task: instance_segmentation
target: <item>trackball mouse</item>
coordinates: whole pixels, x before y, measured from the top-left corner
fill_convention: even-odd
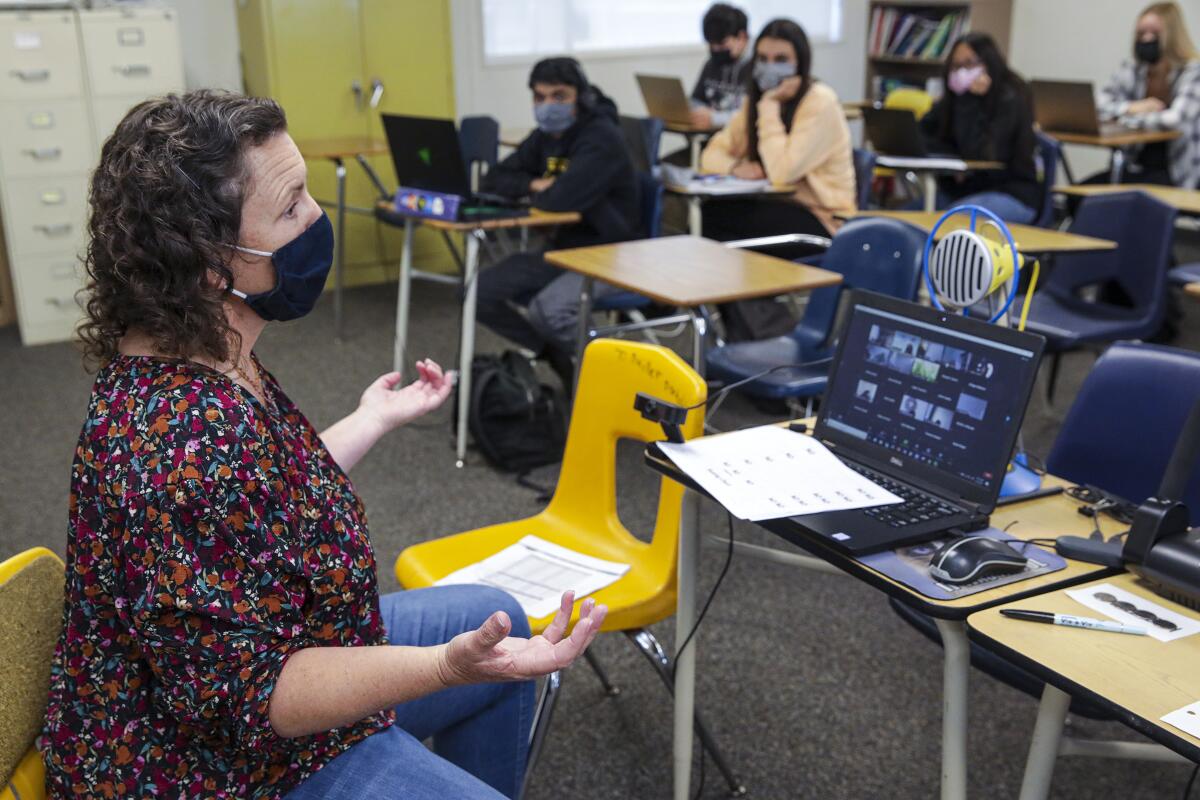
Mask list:
[[[947,543],[933,555],[929,569],[931,576],[940,581],[952,584],[962,584],[994,575],[1018,572],[1024,568],[1028,559],[1007,543],[1002,541],[983,536],[966,536]]]

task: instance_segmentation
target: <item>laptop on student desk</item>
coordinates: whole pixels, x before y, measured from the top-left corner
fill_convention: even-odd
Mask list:
[[[691,104],[680,78],[637,74],[636,79],[649,115],[661,119],[666,123],[681,126],[691,126]]]
[[[906,109],[879,108],[869,107],[863,109],[865,134],[875,150],[882,155],[915,158],[931,157],[917,119],[913,113]]]
[[[457,219],[473,221],[485,219],[525,216],[529,211],[509,198],[483,193],[472,192],[466,163],[463,156],[457,131],[453,120],[389,114],[383,114],[382,119],[399,186],[403,189],[461,198],[457,206]]]
[[[1030,84],[1034,104],[1035,118],[1042,130],[1050,133],[1057,132],[1098,136],[1128,133],[1129,129],[1116,122],[1100,122],[1095,103],[1095,96],[1092,82],[1033,80]]]
[[[856,556],[938,538],[949,530],[969,531],[985,528],[996,502],[1033,386],[1044,345],[1042,337],[867,292],[851,292],[849,308],[813,434],[850,468],[906,499],[904,503],[791,517],[791,522]]]

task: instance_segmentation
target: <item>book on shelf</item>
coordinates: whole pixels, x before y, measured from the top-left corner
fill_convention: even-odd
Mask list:
[[[877,57],[896,57],[938,60],[945,56],[947,47],[967,29],[967,13],[962,11],[943,14],[935,12],[907,12],[895,7],[876,6],[872,12],[868,37],[869,55]]]

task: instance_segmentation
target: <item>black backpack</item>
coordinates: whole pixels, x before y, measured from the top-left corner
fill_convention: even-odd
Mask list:
[[[499,355],[476,355],[472,364],[472,381],[468,420],[469,431],[480,451],[491,465],[503,471],[522,473],[537,467],[561,461],[566,441],[567,421],[565,401],[560,391],[539,381],[530,360],[510,349]]]

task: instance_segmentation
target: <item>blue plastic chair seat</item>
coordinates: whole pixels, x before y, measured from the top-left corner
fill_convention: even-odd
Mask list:
[[[633,310],[645,308],[651,305],[653,301],[649,298],[627,291],[622,291],[604,295],[596,299],[593,305],[593,311],[612,311],[616,312]]]
[[[820,360],[828,357],[828,350],[809,347],[789,334],[759,341],[731,343],[710,351],[707,363],[707,374],[710,379],[718,380],[727,385],[780,365],[819,362],[810,366],[776,371],[739,387],[738,391],[768,399],[780,399],[792,397],[812,397],[824,393],[829,364]]]
[[[1054,351],[1069,350],[1090,342],[1147,338],[1155,332],[1155,326],[1147,324],[1144,312],[1139,309],[1127,309],[1106,304],[1102,305],[1062,298],[1048,292],[1035,294],[1032,300],[1026,330],[1045,336],[1049,349]]]
[[[1168,279],[1172,284],[1183,285],[1200,282],[1200,262],[1180,266],[1172,269],[1168,273]]]

